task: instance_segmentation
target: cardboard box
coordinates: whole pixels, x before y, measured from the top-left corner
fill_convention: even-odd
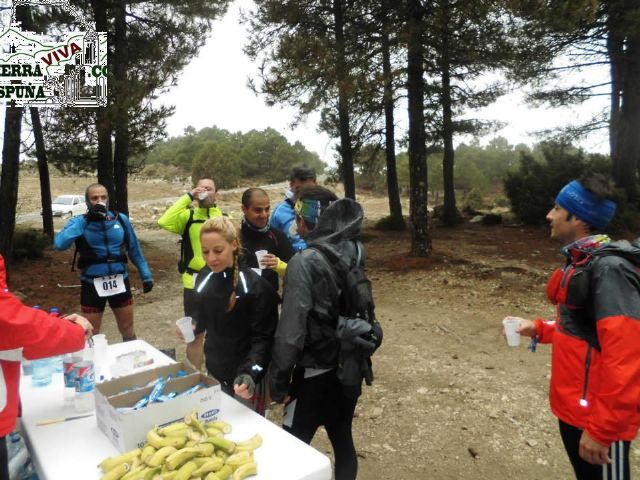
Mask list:
[[[163,392],[177,391],[182,392],[202,382],[208,387],[197,390],[194,394],[178,396],[171,400],[163,403],[154,403],[138,410],[119,412],[116,408],[132,406],[144,396],[149,394],[154,387],[142,388],[124,393],[117,393],[126,389],[148,384],[153,379],[167,375],[167,369],[186,369],[182,364],[174,364],[142,372],[96,385],[95,393],[96,413],[98,427],[107,436],[121,453],[143,446],[146,441],[147,432],[156,425],[162,426],[179,420],[196,408],[199,418],[206,421],[218,419],[221,391],[219,382],[213,378],[192,370],[189,375],[171,380],[167,384]]]

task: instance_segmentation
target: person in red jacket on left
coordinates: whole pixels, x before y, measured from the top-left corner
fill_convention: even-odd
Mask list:
[[[9,479],[6,437],[15,427],[18,414],[19,398],[20,364],[22,358],[31,359],[43,358],[81,350],[84,346],[86,337],[92,335],[92,326],[86,318],[75,314],[60,318],[22,304],[7,288],[4,258],[0,254],[0,479]]]

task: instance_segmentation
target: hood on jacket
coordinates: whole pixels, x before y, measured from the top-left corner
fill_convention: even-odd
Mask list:
[[[318,220],[316,227],[304,238],[310,247],[315,243],[337,245],[343,241],[356,239],[359,235],[363,219],[363,210],[360,204],[353,200],[348,198],[342,198],[332,203],[321,215]]]
[[[636,266],[640,266],[640,238],[639,238],[630,243],[626,240],[613,241],[594,252],[593,256],[601,256],[616,255],[624,258]]]

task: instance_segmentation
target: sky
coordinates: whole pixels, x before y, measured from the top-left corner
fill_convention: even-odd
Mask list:
[[[226,15],[214,23],[211,34],[197,56],[185,67],[177,85],[161,95],[158,101],[163,104],[175,106],[175,114],[167,120],[167,132],[169,136],[180,136],[189,124],[197,129],[214,126],[234,132],[246,132],[253,129],[262,130],[271,126],[292,142],[299,141],[309,150],[317,153],[321,159],[330,164],[334,164],[336,141],[317,131],[319,114],[312,114],[294,130],[289,127],[297,112],[291,107],[270,107],[247,86],[248,79],[255,76],[258,69],[241,50],[247,41],[246,26],[239,24],[240,10],[251,10],[253,4],[251,0],[236,0],[230,6]],[[477,118],[505,122],[505,127],[482,139],[481,144],[485,144],[496,135],[504,136],[512,144],[524,143],[532,145],[540,139],[533,135],[535,131],[590,119],[591,113],[606,108],[607,97],[598,97],[576,108],[571,109],[531,108],[524,104],[522,91],[514,91],[498,100],[495,104],[468,115]],[[593,134],[579,145],[590,151],[608,153],[608,141],[606,130]],[[406,129],[406,109],[397,109],[396,118],[399,129]],[[604,68],[598,75],[606,80],[607,72]],[[4,109],[0,109],[0,122],[4,123]],[[470,138],[456,138],[456,142],[470,141]],[[398,131],[395,138],[400,138],[404,132]],[[575,83],[575,77],[567,80]]]
[[[232,131],[260,130],[271,127],[277,130],[291,142],[299,141],[308,149],[315,152],[326,162],[332,163],[335,143],[326,134],[317,132],[318,115],[311,115],[304,124],[291,131],[289,126],[296,113],[294,108],[267,107],[262,98],[256,96],[247,86],[248,78],[257,74],[257,68],[241,50],[247,39],[245,26],[239,24],[239,10],[250,10],[253,4],[251,0],[237,0],[230,6],[226,16],[214,23],[212,33],[197,57],[186,68],[177,86],[161,98],[162,103],[176,105],[175,115],[168,120],[168,132],[170,136],[180,135],[189,124],[197,129],[214,126]],[[572,109],[532,108],[524,104],[524,92],[515,91],[503,97],[496,103],[470,115],[476,118],[499,120],[506,123],[505,127],[484,139],[480,144],[485,144],[496,135],[504,136],[512,144],[525,143],[531,145],[538,141],[535,131],[587,120],[591,117],[591,112],[599,111],[606,107],[607,97],[600,97]],[[608,135],[604,132],[592,135],[580,145],[590,151],[608,153]],[[396,114],[400,128],[407,125],[401,109]],[[209,93],[205,95],[195,95],[203,88],[203,77]],[[607,75],[604,69],[599,75]]]

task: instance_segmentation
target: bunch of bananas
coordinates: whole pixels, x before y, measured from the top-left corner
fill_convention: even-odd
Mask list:
[[[234,442],[223,436],[231,432],[231,425],[221,421],[204,423],[198,420],[196,410],[184,417],[184,421],[171,424],[161,428],[155,427],[147,433],[147,444],[141,449],[136,449],[118,456],[106,458],[99,466],[104,474],[101,480],[239,480],[257,474],[257,466],[253,458],[253,451],[262,445],[262,438],[258,433],[246,441]]]

